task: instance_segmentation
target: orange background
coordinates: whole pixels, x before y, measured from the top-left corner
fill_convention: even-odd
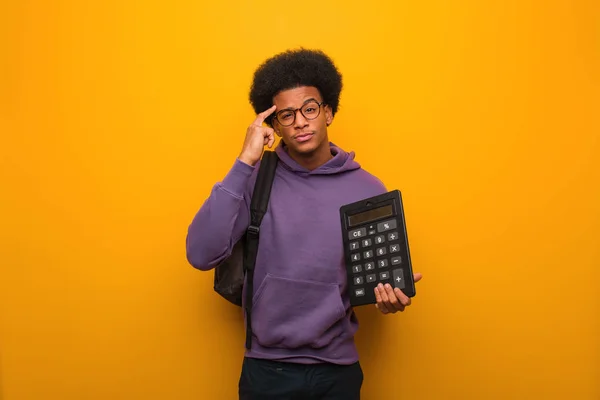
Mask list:
[[[330,132],[333,142],[355,152],[364,167],[403,192],[415,268],[425,274],[411,308],[404,314],[382,317],[371,306],[358,310],[362,323],[358,338],[365,376],[364,399],[543,399],[596,400],[600,398],[600,272],[600,3],[596,1],[440,1],[202,2],[182,0],[168,2],[64,1],[5,1],[0,4],[0,307],[0,396],[1,400],[160,399],[235,399],[244,339],[240,312],[212,292],[212,273],[197,272],[185,262],[186,227],[213,185],[224,176],[240,150],[245,130],[254,117],[246,96],[255,66],[276,52],[300,46],[321,48],[331,55],[345,76],[341,107]]]

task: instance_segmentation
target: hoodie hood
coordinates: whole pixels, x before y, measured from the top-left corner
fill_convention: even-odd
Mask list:
[[[329,142],[330,149],[333,157],[321,166],[311,171],[300,165],[296,161],[292,159],[288,152],[288,149],[282,140],[276,148],[275,151],[279,158],[282,166],[294,172],[309,175],[330,175],[355,170],[361,168],[360,164],[355,159],[355,152],[347,152],[333,143]]]

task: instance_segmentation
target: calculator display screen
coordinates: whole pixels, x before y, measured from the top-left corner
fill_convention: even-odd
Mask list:
[[[373,209],[356,214],[348,216],[349,227],[367,223],[384,217],[388,217],[393,215],[393,209],[392,205],[387,205],[377,208]]]

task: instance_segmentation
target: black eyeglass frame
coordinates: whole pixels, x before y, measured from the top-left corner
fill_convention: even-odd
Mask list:
[[[293,108],[287,108],[279,111],[273,115],[273,121],[277,121],[282,127],[288,127],[294,124],[296,119],[297,112],[299,111],[305,119],[309,120],[313,120],[319,117],[321,110],[321,106],[326,104],[325,101],[318,102],[317,100],[313,99],[309,99],[299,108],[291,109]],[[302,110],[305,106],[312,103],[316,103],[318,107],[317,106],[318,111],[315,117],[310,118],[305,115]],[[293,117],[292,122],[288,124],[283,124],[278,117],[281,113],[285,112],[293,112]]]

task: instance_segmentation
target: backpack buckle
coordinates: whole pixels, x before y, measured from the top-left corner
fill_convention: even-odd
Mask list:
[[[260,228],[257,226],[251,224],[251,225],[248,226],[247,230],[249,234],[254,234],[252,235],[258,236],[260,231]]]

